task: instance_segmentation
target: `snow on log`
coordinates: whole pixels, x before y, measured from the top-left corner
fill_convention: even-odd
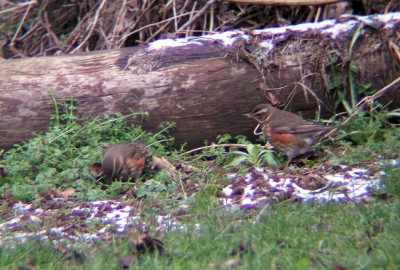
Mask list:
[[[149,111],[149,116],[141,121],[142,128],[154,132],[162,122],[171,121],[176,122],[176,129],[173,134],[178,144],[186,141],[189,147],[199,146],[206,140],[213,141],[218,134],[229,133],[233,135],[241,134],[251,136],[255,124],[241,115],[250,111],[253,106],[268,99],[276,104],[285,105],[292,111],[301,111],[305,116],[313,117],[320,103],[324,114],[331,113],[336,96],[330,83],[334,78],[338,86],[348,90],[349,62],[359,70],[353,77],[358,85],[370,83],[376,91],[400,75],[399,61],[390,49],[399,44],[398,32],[400,21],[400,12],[383,15],[366,17],[342,16],[338,21],[334,20],[269,29],[246,31],[230,31],[208,36],[159,40],[145,46],[60,56],[6,60],[0,62],[0,148],[6,148],[32,137],[32,132],[42,132],[47,129],[50,116],[53,112],[52,95],[58,100],[73,97],[76,102],[78,117],[117,113],[128,114],[132,111]],[[392,101],[392,106],[399,106],[399,86],[383,98]]]

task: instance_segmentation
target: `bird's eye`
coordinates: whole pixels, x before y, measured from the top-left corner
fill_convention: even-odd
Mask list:
[[[256,117],[256,118],[260,120],[262,119],[262,115],[260,114],[258,114],[254,116]]]

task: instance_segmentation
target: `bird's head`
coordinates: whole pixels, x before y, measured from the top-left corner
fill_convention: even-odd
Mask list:
[[[246,117],[252,118],[258,122],[258,123],[262,123],[266,121],[272,112],[275,108],[273,107],[269,104],[260,104],[256,106],[255,106],[250,113],[245,114]]]

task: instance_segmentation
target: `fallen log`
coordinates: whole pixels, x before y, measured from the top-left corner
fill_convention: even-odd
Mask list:
[[[141,110],[149,112],[149,116],[140,122],[144,130],[155,131],[162,122],[171,121],[176,123],[175,137],[177,144],[187,142],[189,147],[199,146],[206,140],[213,141],[218,134],[229,133],[233,135],[241,134],[251,136],[255,124],[241,115],[250,111],[253,106],[268,99],[274,103],[287,106],[290,111],[301,112],[310,118],[320,106],[324,115],[332,113],[336,93],[332,93],[331,79],[340,84],[334,87],[348,89],[349,63],[358,67],[358,73],[352,76],[358,85],[370,83],[377,90],[386,85],[400,74],[399,62],[394,53],[389,49],[399,43],[399,37],[396,33],[400,23],[400,12],[371,18],[350,16],[342,18],[340,22],[332,20],[314,24],[307,24],[280,28],[250,31],[234,31],[197,38],[159,40],[146,46],[51,57],[28,58],[0,61],[0,148],[6,148],[32,137],[32,132],[44,132],[48,127],[50,116],[53,112],[52,97],[59,99],[73,97],[76,102],[78,117],[120,113],[124,114]],[[392,106],[400,106],[398,85],[383,98],[392,102]],[[354,40],[354,33],[358,33],[358,38]]]

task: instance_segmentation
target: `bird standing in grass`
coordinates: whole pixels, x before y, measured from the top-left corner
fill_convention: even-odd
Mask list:
[[[4,177],[7,176],[7,170],[5,166],[1,164],[0,165],[0,177]]]
[[[312,146],[318,142],[324,134],[325,134],[334,128],[332,127],[323,126],[315,122],[308,120],[306,120],[293,113],[277,109],[269,104],[259,104],[249,113],[245,115],[256,120],[261,128],[263,133],[271,144],[287,155],[290,163],[294,159],[309,152]]]
[[[110,147],[105,153],[103,158],[102,163],[95,163],[91,165],[92,173],[98,178],[103,174],[110,180],[117,179],[126,180],[130,179],[135,180],[139,178],[145,165],[145,158],[151,153],[146,148],[147,144],[143,141],[135,141],[124,143],[116,144]]]

